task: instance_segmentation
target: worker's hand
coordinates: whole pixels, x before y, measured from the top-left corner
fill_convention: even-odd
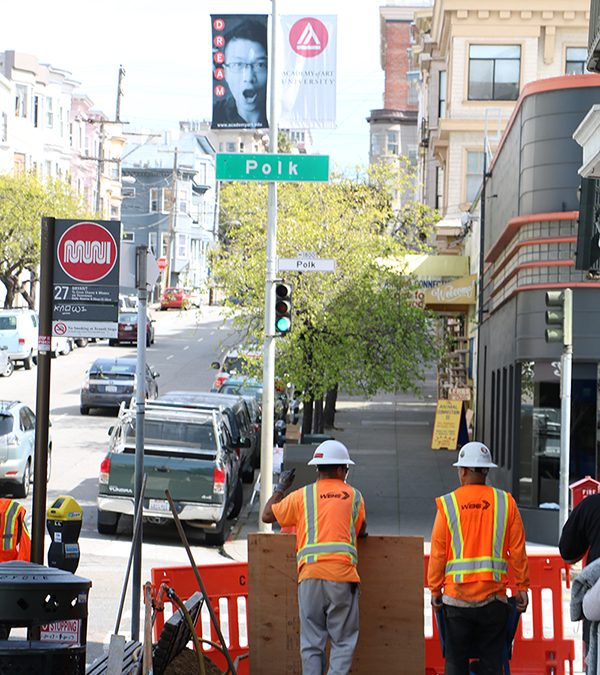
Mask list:
[[[518,591],[515,596],[516,600],[516,607],[517,611],[521,613],[525,612],[528,606],[528,596],[527,591]]]
[[[284,471],[280,474],[278,482],[275,487],[275,491],[279,491],[285,493],[291,486],[294,480],[295,476],[295,469],[294,469]]]
[[[431,598],[431,604],[434,610],[438,610],[442,608],[443,604],[442,599],[442,595],[432,595]]]

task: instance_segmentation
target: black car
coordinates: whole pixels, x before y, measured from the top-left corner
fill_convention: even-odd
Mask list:
[[[99,358],[93,362],[85,374],[80,396],[80,414],[88,415],[91,408],[118,408],[122,402],[130,401],[136,392],[136,374],[137,358]],[[146,398],[155,399],[158,395],[158,388],[157,379],[160,375],[153,367],[146,365]]]
[[[234,395],[228,395],[212,392],[178,391],[171,391],[161,397],[158,401],[192,406],[196,408],[220,409],[229,421],[232,433],[234,445],[241,462],[241,475],[244,482],[252,482],[254,474],[254,469],[258,467],[260,459],[260,434],[246,401],[242,396]]]

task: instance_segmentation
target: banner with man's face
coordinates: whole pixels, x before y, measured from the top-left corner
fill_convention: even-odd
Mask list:
[[[280,88],[281,104],[280,125],[287,128],[335,128],[336,114],[336,31],[337,19],[335,15],[317,16],[295,15],[281,17],[283,37],[283,63]]]
[[[266,112],[268,69],[267,36],[268,15],[211,15],[212,29],[213,93],[212,129],[246,128],[253,129],[269,128]]]

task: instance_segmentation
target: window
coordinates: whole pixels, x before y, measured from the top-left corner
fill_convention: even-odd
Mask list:
[[[384,142],[385,137],[380,133],[374,133],[371,137],[371,156],[381,156],[384,151]]]
[[[54,124],[53,100],[52,97],[46,97],[46,126],[49,128],[53,128]]]
[[[36,129],[39,125],[40,102],[40,99],[38,95],[35,95],[33,101],[33,124]]]
[[[234,142],[227,142],[226,145],[226,151],[229,152],[236,152],[236,143]]]
[[[519,91],[520,71],[520,46],[512,45],[471,45],[469,49],[469,75],[468,96],[469,100],[517,100]]]
[[[46,160],[44,164],[44,168],[45,174],[43,174],[47,177],[51,177],[52,175],[52,166],[50,161]]]
[[[409,145],[408,147],[408,151],[407,155],[410,163],[411,165],[416,166],[417,162],[417,149],[416,145]]]
[[[447,71],[439,71],[438,88],[438,118],[444,118],[446,115],[446,100],[447,78]]]
[[[471,202],[474,200],[481,185],[483,176],[483,152],[469,151],[467,153],[466,180],[466,193],[465,198],[467,202]]]
[[[387,154],[392,155],[399,155],[399,140],[397,131],[387,131]]]
[[[162,210],[165,212],[170,212],[173,208],[174,204],[173,203],[173,189],[169,187],[163,189],[163,203]]]
[[[150,212],[157,212],[160,210],[159,197],[159,188],[150,188],[149,193],[149,203],[150,201],[149,208]]]
[[[124,198],[135,198],[136,192],[136,187],[124,186],[121,189],[121,196]]]
[[[187,238],[185,234],[177,234],[177,258],[183,258],[187,257]]]
[[[587,48],[579,47],[568,47],[566,50],[566,59],[565,74],[567,75],[582,74],[586,73]]]
[[[6,142],[8,138],[8,116],[6,112],[2,112],[0,122],[0,142]]]
[[[28,106],[27,87],[24,85],[17,84],[15,88],[16,93],[15,98],[15,116],[17,117],[26,118],[27,116]]]
[[[435,201],[435,208],[439,210],[443,210],[444,196],[444,172],[443,168],[438,166],[435,171],[436,188]]]

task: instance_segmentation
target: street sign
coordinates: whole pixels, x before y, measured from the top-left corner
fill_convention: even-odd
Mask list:
[[[283,258],[278,259],[278,271],[321,272],[334,272],[336,268],[336,263],[335,259],[321,259],[304,257],[295,259]]]
[[[167,268],[168,264],[168,262],[167,257],[163,256],[158,258],[157,262],[159,270],[159,271],[163,271]]]
[[[55,220],[52,326],[52,334],[69,337],[116,337],[118,321],[120,223],[116,221],[95,221]]]
[[[133,242],[126,242],[121,242],[120,259],[120,286],[123,292],[127,289],[134,289],[138,287],[137,272],[137,245]],[[152,252],[148,250],[146,260],[146,282],[147,288],[152,288],[160,276],[160,263],[161,257],[157,260]]]
[[[329,157],[316,155],[279,154],[217,153],[216,162],[216,179],[223,180],[266,181],[291,182],[327,182],[329,178]]]

